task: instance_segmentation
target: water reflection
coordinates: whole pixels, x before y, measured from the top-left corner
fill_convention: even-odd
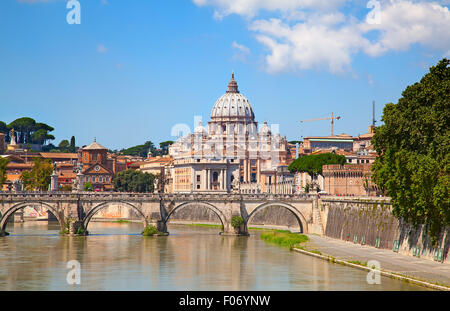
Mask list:
[[[382,277],[382,285],[367,285],[365,272],[327,262],[264,243],[254,234],[249,237],[225,237],[218,235],[220,229],[169,225],[170,237],[143,237],[138,234],[142,231],[142,223],[89,223],[90,231],[93,235],[85,237],[66,237],[58,235],[59,227],[57,223],[38,222],[21,224],[9,224],[7,230],[12,236],[0,239],[0,290],[420,290],[424,288]],[[67,271],[66,263],[74,258],[81,263],[81,285],[67,285],[66,280]]]

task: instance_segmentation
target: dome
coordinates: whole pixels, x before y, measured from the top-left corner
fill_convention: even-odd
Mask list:
[[[198,125],[194,130],[194,134],[197,135],[207,136],[207,131],[205,127],[203,126],[201,120],[198,124]]]
[[[230,81],[228,85],[228,89],[226,93],[217,100],[212,110],[211,115],[211,121],[218,120],[225,120],[254,121],[255,116],[252,108],[247,98],[239,92],[237,83],[234,79],[234,72]]]
[[[105,148],[105,147],[101,145],[96,142],[96,139],[94,139],[94,142],[89,145],[82,148],[84,150],[107,150],[107,148]]]
[[[263,125],[260,129],[260,134],[265,134],[270,135],[271,133],[271,131],[266,121],[265,121]]]

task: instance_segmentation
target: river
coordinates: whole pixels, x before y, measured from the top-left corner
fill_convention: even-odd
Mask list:
[[[380,285],[369,285],[366,280],[367,272],[337,264],[332,264],[322,260],[263,242],[258,238],[258,232],[251,232],[251,237],[238,237],[220,236],[218,228],[195,227],[180,225],[169,225],[170,237],[141,237],[142,224],[136,223],[113,223],[91,222],[89,226],[90,236],[84,237],[73,237],[59,236],[59,225],[53,222],[28,222],[19,224],[9,223],[6,230],[12,235],[0,239],[0,290],[202,290],[425,290],[422,287],[383,277]],[[79,261],[81,266],[81,284],[69,285],[65,279],[69,270],[66,263],[74,259]]]

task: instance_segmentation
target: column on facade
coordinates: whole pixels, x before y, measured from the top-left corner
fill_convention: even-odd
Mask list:
[[[223,186],[224,184],[223,188],[224,190],[228,190],[227,181],[228,177],[227,179],[227,169],[225,169],[227,168],[223,169]]]
[[[248,168],[247,169],[247,181],[250,182],[251,182],[251,161],[250,157],[247,161]]]
[[[243,178],[244,182],[247,182],[247,159],[244,159],[243,162],[244,170],[244,174]]]
[[[260,163],[261,161],[260,156],[257,160],[257,180],[260,184],[261,180],[261,163]]]
[[[197,184],[196,177],[196,172],[194,168],[191,168],[191,190],[194,191],[196,190],[196,182]]]
[[[211,169],[208,169],[208,181],[207,179],[208,185],[208,190],[211,190],[212,189],[211,184]]]
[[[206,190],[209,190],[209,169],[206,169],[206,181],[205,186]]]

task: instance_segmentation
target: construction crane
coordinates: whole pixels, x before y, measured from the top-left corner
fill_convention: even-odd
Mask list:
[[[338,120],[342,117],[338,116],[335,117],[333,111],[331,114],[331,117],[323,118],[317,118],[313,119],[303,120],[299,121],[302,123],[305,122],[309,122],[323,120],[331,120],[331,136],[334,136],[334,120]]]

